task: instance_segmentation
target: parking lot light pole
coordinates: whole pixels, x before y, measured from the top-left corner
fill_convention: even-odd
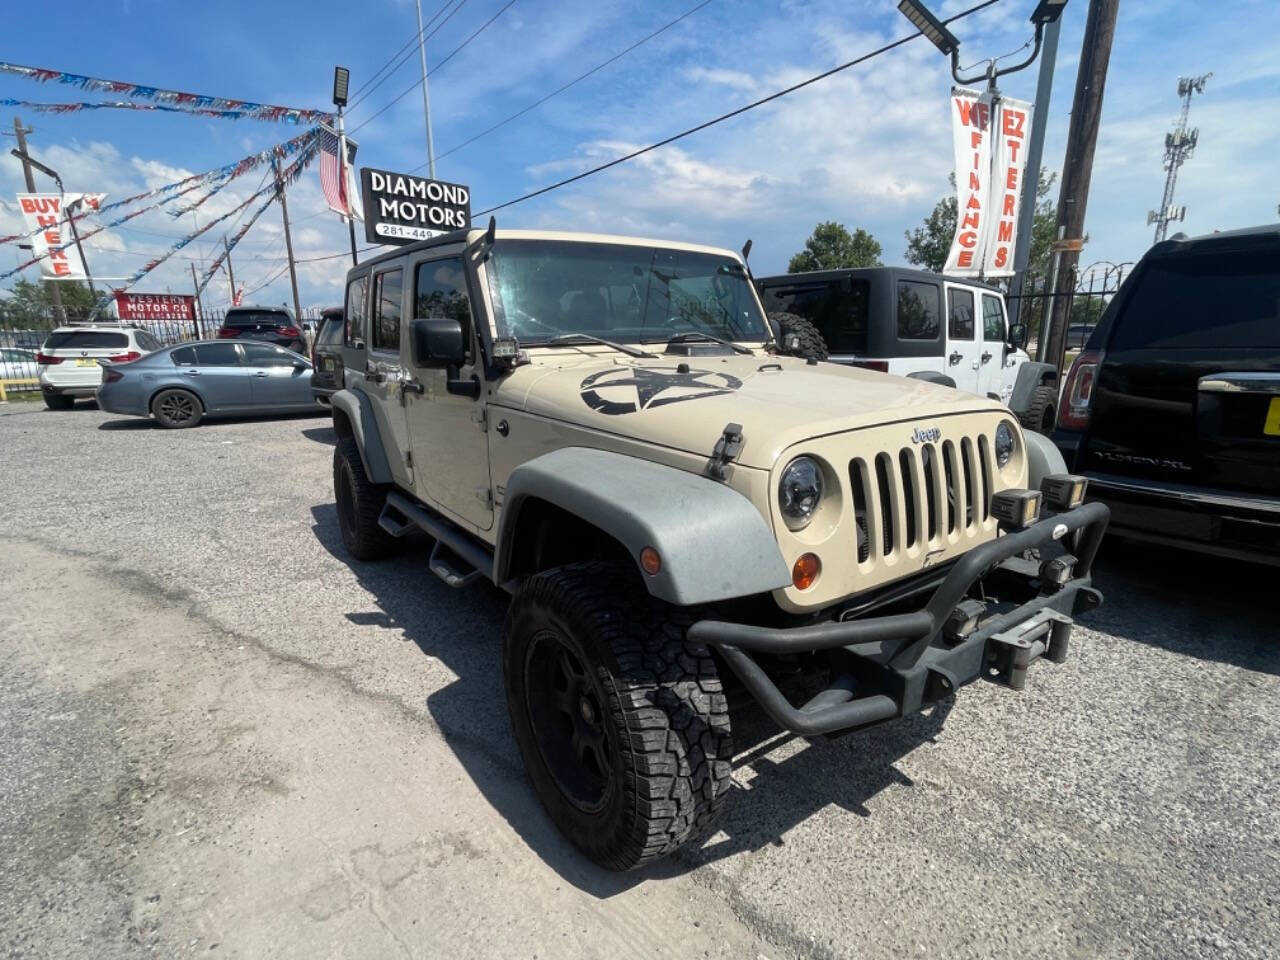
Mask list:
[[[341,66],[335,66],[332,101],[337,109],[335,125],[339,143],[339,167],[344,189],[348,194],[348,214],[345,218],[348,226],[353,266],[358,264],[358,260],[354,222],[355,218],[349,214],[354,205],[354,200],[351,194],[353,179],[347,174],[347,144],[344,125],[344,109],[347,105],[350,75],[349,69]]]

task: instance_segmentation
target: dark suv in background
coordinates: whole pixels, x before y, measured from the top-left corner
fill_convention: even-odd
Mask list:
[[[344,373],[342,351],[344,336],[344,311],[341,306],[323,309],[312,346],[311,357],[313,368],[311,383],[313,397],[317,402],[327,406],[331,395],[344,386]]]
[[[1280,224],[1159,243],[1147,253],[1113,300],[1067,375],[1055,439],[1071,471],[1089,476],[1089,494],[1111,506],[1113,533],[1219,554],[1280,564]]]
[[[243,338],[267,342],[306,355],[307,349],[303,332],[288,309],[281,307],[236,307],[227,311],[221,326],[216,333],[219,339]]]

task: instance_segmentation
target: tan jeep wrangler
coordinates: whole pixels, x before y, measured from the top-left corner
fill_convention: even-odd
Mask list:
[[[1105,506],[1083,502],[1084,481],[1068,475],[1047,439],[1023,433],[999,403],[936,384],[789,356],[768,325],[742,256],[716,248],[620,237],[499,230],[455,232],[398,249],[350,270],[346,292],[345,387],[333,396],[335,498],[344,545],[360,561],[388,556],[414,528],[432,538],[430,568],[453,587],[486,577],[512,594],[502,636],[506,694],[514,732],[534,789],[565,835],[597,863],[629,869],[671,852],[709,827],[730,791],[732,750],[724,682],[737,681],[781,727],[807,736],[858,730],[925,708],[981,676],[1021,688],[1031,661],[1064,659],[1073,616],[1102,603],[1089,571],[1108,518]],[[780,690],[776,678],[800,667],[826,687],[798,706]]]

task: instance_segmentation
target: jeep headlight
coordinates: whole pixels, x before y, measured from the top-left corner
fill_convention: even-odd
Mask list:
[[[997,466],[1003,470],[1009,462],[1015,450],[1017,442],[1013,426],[1006,420],[1001,420],[996,429],[994,439],[994,450]]]
[[[823,480],[821,467],[813,458],[800,456],[790,462],[782,472],[778,492],[780,511],[790,527],[798,529],[808,526],[821,499],[823,491]]]

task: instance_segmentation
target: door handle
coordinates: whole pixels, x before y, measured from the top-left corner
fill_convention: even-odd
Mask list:
[[[988,363],[992,358],[992,354],[989,352],[984,352],[981,356],[981,363],[984,364]]]
[[[183,373],[184,376],[191,377],[200,376],[199,371],[193,370],[185,371]]]
[[[412,378],[401,378],[399,382],[402,390],[407,393],[411,392],[421,395],[425,394],[426,390],[424,385],[416,379]]]
[[[949,363],[953,366],[959,364],[963,358],[960,352],[956,351],[949,355]]]
[[[259,371],[252,374],[256,378],[265,378],[269,375],[264,371]]]
[[[383,383],[386,379],[386,373],[375,367],[370,366],[366,368],[366,379],[374,383]]]

